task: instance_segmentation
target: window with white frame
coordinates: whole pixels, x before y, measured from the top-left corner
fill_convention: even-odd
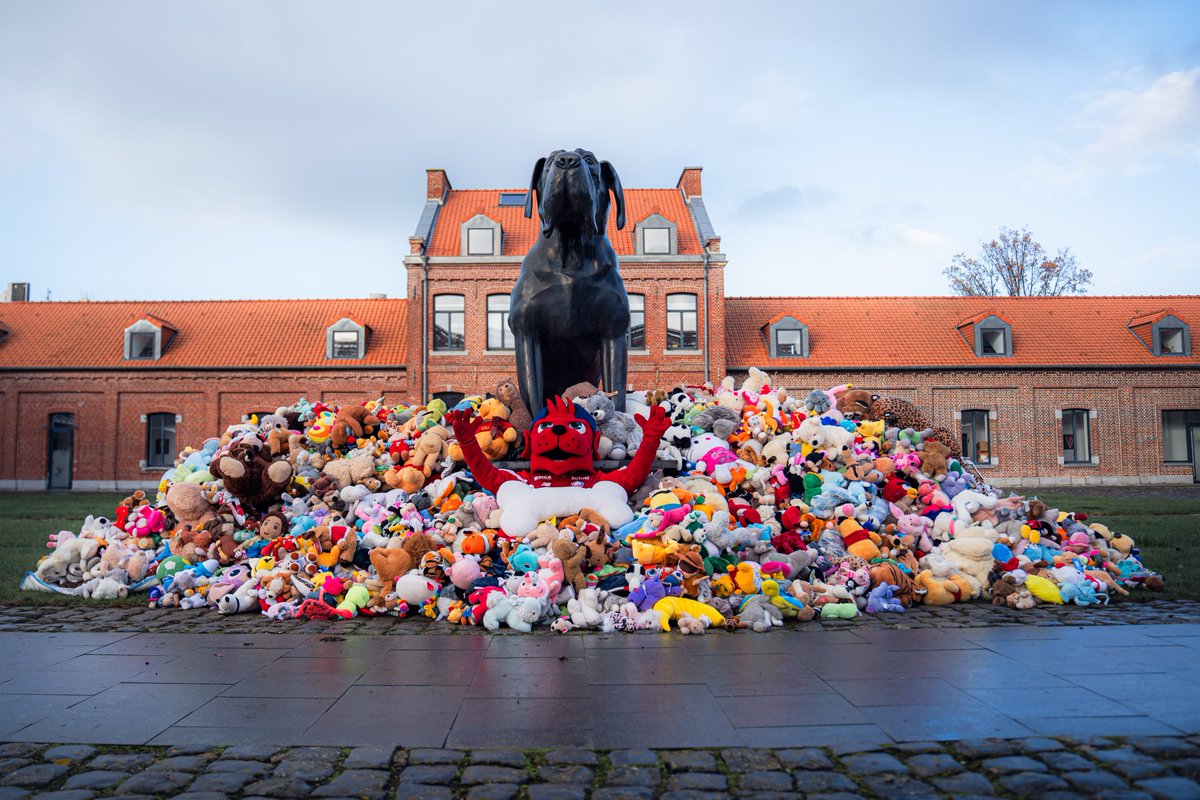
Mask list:
[[[643,238],[643,254],[671,254],[670,237],[670,229],[666,228],[642,228]]]
[[[645,294],[628,294],[630,317],[630,326],[627,336],[629,349],[636,350],[646,349],[645,328]]]
[[[698,329],[697,298],[695,294],[680,293],[667,295],[667,349],[698,349]]]
[[[986,465],[991,463],[992,456],[990,434],[990,413],[986,410],[973,409],[961,411],[961,449],[964,456],[979,465]]]
[[[147,436],[146,465],[150,467],[168,467],[173,465],[176,455],[176,415],[172,413],[153,413],[146,416]]]
[[[161,329],[147,320],[142,319],[124,330],[124,357],[128,360],[155,360],[160,357]]]
[[[467,255],[494,255],[494,244],[495,238],[493,229],[489,228],[470,228],[467,232],[468,244]]]
[[[465,300],[463,295],[446,294],[434,296],[433,333],[433,350],[453,351],[465,349]]]
[[[508,325],[511,298],[510,294],[495,294],[487,296],[487,350],[512,350],[515,346],[514,336]]]
[[[1088,409],[1067,409],[1062,412],[1062,428],[1063,460],[1064,464],[1080,464],[1091,463],[1090,438],[1090,414]]]

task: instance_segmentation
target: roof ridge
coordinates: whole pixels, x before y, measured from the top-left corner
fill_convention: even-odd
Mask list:
[[[1158,295],[1128,295],[1114,294],[1108,295],[1017,296],[972,296],[950,295],[863,295],[859,296],[837,295],[726,295],[726,300],[903,300],[975,300],[989,303],[1009,301],[1018,302],[1030,301],[1097,300],[1113,299],[1122,300],[1191,299],[1200,300],[1200,294]]]
[[[148,300],[133,299],[129,300],[64,300],[22,301],[0,304],[0,310],[9,307],[60,305],[85,305],[89,306],[106,305],[164,303],[176,304],[221,303],[242,303],[246,302],[263,303],[267,302],[278,303],[320,303],[363,302],[382,303],[407,301],[406,297],[385,298],[347,297],[345,298],[224,298],[202,299]]]

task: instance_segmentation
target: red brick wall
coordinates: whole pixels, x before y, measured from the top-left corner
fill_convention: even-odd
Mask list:
[[[385,395],[392,401],[409,399],[408,377],[404,371],[367,371],[360,373],[336,371],[248,374],[146,372],[66,373],[6,373],[0,384],[0,413],[7,422],[0,430],[0,488],[44,488],[47,466],[48,420],[51,413],[68,412],[76,415],[73,475],[76,488],[104,488],[156,482],[161,469],[141,469],[138,462],[146,457],[146,424],[141,421],[141,415],[167,411],[183,417],[176,425],[177,448],[199,444],[250,412],[270,410],[300,398],[355,403]]]

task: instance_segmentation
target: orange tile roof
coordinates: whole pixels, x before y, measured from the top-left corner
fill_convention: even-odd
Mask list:
[[[727,364],[732,369],[756,366],[763,368],[885,368],[927,366],[962,367],[994,367],[1032,365],[1157,366],[1200,365],[1200,348],[1190,356],[1153,356],[1127,326],[1130,319],[1169,305],[1183,321],[1200,325],[1200,296],[971,297],[730,297],[725,300]],[[1012,325],[1013,357],[978,357],[958,329],[962,320],[976,319],[986,308]],[[794,314],[809,326],[810,358],[770,358],[761,327],[781,313]]]
[[[152,301],[86,302],[24,302],[0,303],[0,320],[11,332],[0,339],[0,369],[45,368],[123,368],[134,369],[190,367],[295,367],[404,365],[406,358],[406,301],[402,299],[321,299],[313,300]],[[123,331],[142,317],[177,330],[158,361],[123,359]],[[326,327],[345,316],[371,328],[364,359],[326,359]]]
[[[438,216],[426,254],[432,257],[461,255],[461,225],[480,213],[500,224],[503,232],[502,255],[525,255],[541,231],[536,209],[530,219],[524,218],[524,206],[499,206],[500,193],[526,191],[522,189],[474,189],[470,190],[450,190]],[[652,214],[659,214],[677,225],[678,254],[701,255],[702,249],[691,214],[679,189],[625,189],[626,211],[626,225],[623,231],[616,230],[615,205],[610,206],[607,233],[618,255],[633,255],[635,251],[633,237],[634,225]]]

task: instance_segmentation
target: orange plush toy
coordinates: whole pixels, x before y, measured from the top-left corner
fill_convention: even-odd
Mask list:
[[[881,554],[879,545],[883,542],[879,535],[862,527],[855,518],[848,513],[839,522],[837,527],[842,536],[847,551],[868,561],[879,558]],[[853,507],[842,506],[842,513],[853,512]]]

